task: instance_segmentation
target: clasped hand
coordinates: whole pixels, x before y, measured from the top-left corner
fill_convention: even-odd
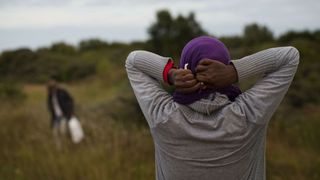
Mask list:
[[[187,69],[171,69],[168,74],[170,83],[174,85],[176,91],[181,93],[185,93],[185,94],[194,92],[200,89],[213,88],[220,88],[225,87],[237,82],[237,74],[235,69],[232,64],[226,65],[218,61],[214,61],[209,59],[204,59],[199,62],[196,68],[196,75],[193,74],[191,70]]]

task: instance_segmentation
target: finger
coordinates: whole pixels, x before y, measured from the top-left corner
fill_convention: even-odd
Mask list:
[[[201,84],[198,82],[197,84],[191,87],[187,88],[177,88],[176,91],[182,93],[186,94],[194,92],[200,89],[201,88]]]
[[[177,81],[185,81],[195,79],[193,74],[191,70],[183,72],[182,71],[177,74],[176,75],[174,79]]]
[[[215,60],[207,59],[202,59],[201,61],[200,59],[199,65],[209,65]]]
[[[197,77],[197,75],[208,76],[208,73],[204,72],[200,72],[196,73],[196,75]],[[209,73],[209,75],[210,75],[210,74]]]
[[[197,84],[198,83],[196,79],[193,79],[193,80],[182,82],[180,81],[176,82],[175,86],[177,87],[175,88],[188,88],[193,86]]]
[[[196,70],[196,72],[200,72],[205,71],[208,69],[208,66],[203,65],[199,64],[201,65],[197,65]]]
[[[195,78],[193,74],[191,73],[192,74],[187,74],[182,77],[182,80],[185,81],[194,80]]]
[[[189,69],[180,69],[176,70],[176,72],[177,76],[178,74],[181,75],[190,74],[191,73],[192,75],[192,71]]]
[[[191,93],[196,91],[200,89],[201,85],[202,84],[198,83],[197,84],[191,87],[187,88],[183,88],[179,89],[179,92],[184,93]]]
[[[201,74],[197,74],[196,77],[197,80],[201,82],[207,82],[207,77],[206,76]]]

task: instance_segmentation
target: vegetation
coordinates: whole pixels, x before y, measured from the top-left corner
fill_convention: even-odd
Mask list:
[[[153,24],[152,24],[148,30],[150,37],[147,48],[153,52],[166,55],[173,57],[179,57],[181,50],[187,42],[194,38],[198,36],[207,34],[202,28],[199,23],[195,20],[195,16],[192,12],[186,17],[179,15],[175,18],[171,16],[169,12],[165,10],[157,12],[157,21]]]
[[[97,39],[82,40],[77,47],[62,42],[53,44],[49,47],[43,47],[33,51],[27,48],[3,52],[0,57],[0,143],[2,144],[0,152],[0,179],[134,179],[154,179],[154,156],[152,139],[145,121],[133,94],[124,69],[124,62],[128,53],[135,49],[148,49],[163,55],[173,57],[177,61],[184,44],[192,38],[207,33],[196,20],[195,15],[191,13],[185,17],[181,15],[174,17],[167,11],[158,11],[156,21],[148,30],[150,39],[145,42],[135,42],[128,44],[107,42]],[[272,180],[291,179],[320,179],[320,147],[318,126],[320,128],[320,61],[320,31],[287,32],[279,37],[274,37],[271,30],[258,24],[250,24],[245,27],[243,34],[238,36],[219,37],[229,48],[232,58],[236,59],[257,51],[271,47],[293,45],[300,51],[301,60],[297,73],[290,89],[283,102],[271,121],[268,129],[267,150],[267,178]],[[78,145],[73,145],[66,137],[62,151],[57,151],[52,140],[49,124],[49,116],[45,106],[46,94],[45,83],[51,75],[58,77],[75,98],[77,115],[81,121],[85,131],[86,137],[85,141]],[[242,89],[250,88],[250,83],[241,84]]]

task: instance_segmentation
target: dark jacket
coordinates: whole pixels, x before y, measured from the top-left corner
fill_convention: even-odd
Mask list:
[[[74,104],[73,99],[67,91],[63,89],[59,88],[56,91],[57,100],[60,108],[62,112],[64,117],[68,120],[70,119],[74,112]],[[48,99],[47,100],[48,104],[48,108],[51,114],[51,117],[52,123],[56,117],[54,110],[52,98],[53,94],[54,93],[50,91],[48,95]]]

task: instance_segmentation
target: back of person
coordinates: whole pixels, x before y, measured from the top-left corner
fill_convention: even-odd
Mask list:
[[[228,102],[228,104],[218,109],[214,109],[208,114],[194,110],[187,106],[177,104],[178,108],[170,117],[167,121],[159,124],[154,128],[150,129],[155,142],[157,171],[159,179],[261,179],[264,175],[264,150],[266,126],[261,126],[248,122],[244,114],[236,110],[234,103]],[[220,94],[217,96],[224,96]]]
[[[155,148],[156,174],[157,179],[172,179],[176,180],[195,179],[221,179],[225,180],[242,179],[265,179],[265,144],[267,125],[273,114],[283,98],[293,78],[299,62],[299,53],[294,47],[282,47],[268,49],[232,62],[235,67],[239,83],[250,77],[258,74],[265,75],[248,90],[238,95],[233,101],[225,94],[213,91],[210,95],[188,104],[179,103],[175,98],[161,87],[159,81],[165,81],[165,70],[170,58],[166,58],[146,51],[134,51],[127,58],[126,65],[128,76],[136,97],[149,125],[154,142]]]

